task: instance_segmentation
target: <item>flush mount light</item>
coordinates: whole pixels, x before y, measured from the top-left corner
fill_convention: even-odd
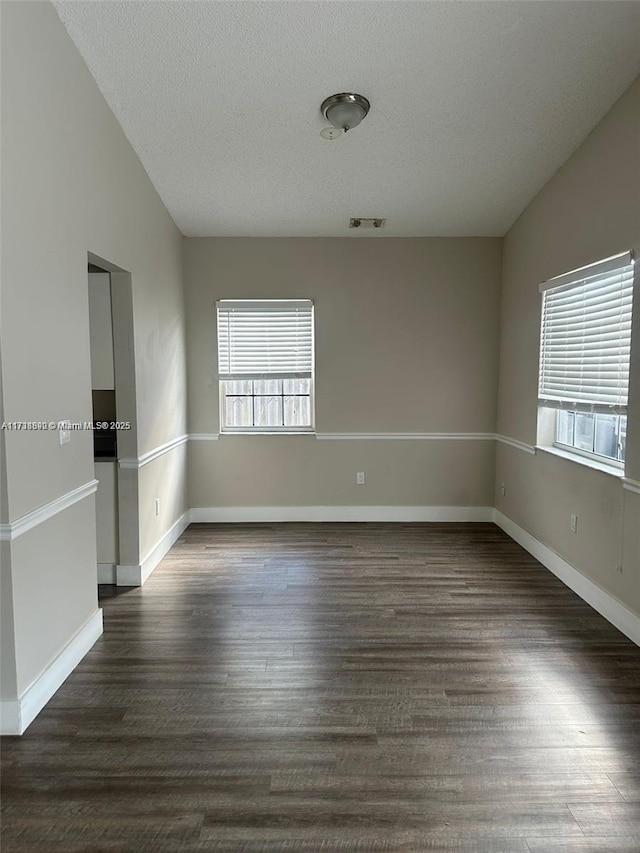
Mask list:
[[[329,97],[321,105],[321,113],[332,126],[321,131],[321,135],[327,139],[334,139],[355,127],[365,118],[370,109],[370,103],[364,96],[353,93],[340,93]]]

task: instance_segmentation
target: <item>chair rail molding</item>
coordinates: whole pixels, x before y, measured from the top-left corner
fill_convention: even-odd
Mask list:
[[[76,503],[96,492],[98,485],[98,480],[94,479],[29,512],[13,521],[0,525],[0,540],[7,541],[15,539],[35,527],[51,518]]]
[[[451,440],[474,441],[495,440],[495,434],[482,432],[457,433],[451,432],[409,433],[394,432],[388,433],[362,433],[358,432],[342,433],[326,432],[328,433],[317,432],[314,437],[319,440],[429,440],[442,441]]]
[[[531,445],[514,438],[500,434],[495,434],[494,438],[498,442],[522,451],[532,455],[536,455],[536,449],[534,445]]]
[[[176,448],[181,446],[189,440],[190,436],[187,434],[183,434],[159,446],[136,458],[119,458],[118,463],[119,467],[123,469],[138,469],[143,467],[151,462]]]
[[[630,478],[623,478],[623,488],[628,491],[640,494],[640,482]]]

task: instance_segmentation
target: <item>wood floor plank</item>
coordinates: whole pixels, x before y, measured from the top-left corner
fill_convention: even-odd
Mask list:
[[[640,849],[640,836],[630,837],[609,837],[585,838],[527,838],[528,850],[532,853],[637,853]]]
[[[630,802],[635,802],[640,803],[640,766],[637,771],[627,772],[617,772],[607,774],[615,786],[620,792],[624,800]]]
[[[323,772],[304,772],[293,770],[273,773],[271,779],[271,791],[323,797],[334,796],[339,799],[375,799],[384,796],[407,800],[430,802],[485,803],[529,803],[560,802],[567,796],[573,803],[602,801],[619,802],[624,799],[605,773],[555,773],[488,775],[474,777],[469,775],[393,776],[369,775],[365,776],[341,775],[335,771]]]
[[[17,853],[249,851],[437,851],[455,853],[640,853],[640,651],[492,524],[192,524],[142,589],[100,588],[106,632],[22,737],[2,742],[2,851]]]
[[[634,802],[606,803],[569,803],[570,810],[586,836],[610,836],[614,837],[618,835],[627,836],[636,834],[639,838],[638,826],[640,819],[640,803]]]

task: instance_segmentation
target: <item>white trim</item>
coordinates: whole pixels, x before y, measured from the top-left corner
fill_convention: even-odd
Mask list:
[[[21,726],[20,704],[19,700],[2,700],[0,703],[0,735],[21,735],[24,730]]]
[[[562,287],[566,285],[579,282],[585,279],[615,271],[622,268],[630,265],[634,260],[633,252],[627,251],[559,275],[545,281],[539,285],[539,291],[544,292],[548,290]]]
[[[316,436],[312,428],[304,427],[297,428],[291,427],[270,428],[258,427],[232,427],[226,428],[219,435],[224,437],[241,435],[260,436],[270,435],[289,436],[297,436],[301,435],[312,436]]]
[[[236,435],[240,434],[257,435],[285,434],[306,435],[312,435],[319,440],[474,440],[495,440],[495,433],[358,433],[354,432],[348,433],[319,433],[312,430],[289,432],[263,431],[259,432],[255,430],[240,432],[226,430],[224,435]],[[219,440],[221,433],[192,433],[188,435],[190,441],[200,441]]]
[[[624,476],[624,469],[615,465],[597,459],[590,455],[583,454],[579,449],[571,450],[566,450],[562,447],[545,445],[538,445],[535,449],[549,454],[617,478],[621,480]]]
[[[190,511],[186,511],[168,530],[148,553],[139,565],[116,565],[116,582],[118,586],[142,586],[190,523]]]
[[[133,586],[138,587],[142,585],[142,565],[140,564],[129,565],[123,564],[118,564],[116,567],[116,584],[119,586]]]
[[[432,440],[445,441],[449,440],[472,441],[490,441],[495,440],[535,455],[535,447],[515,439],[489,432],[449,433],[364,433],[352,432],[346,433],[326,432],[295,433],[302,434],[314,435],[317,440]],[[208,441],[220,439],[220,433],[190,433],[188,437],[190,441]],[[241,434],[259,434],[251,432]],[[273,434],[271,433],[258,433],[262,434]],[[224,433],[230,435],[235,433]]]
[[[138,469],[139,467],[138,458],[119,458],[118,461],[118,466],[122,469]]]
[[[137,458],[119,458],[118,463],[119,467],[125,469],[138,469],[153,461],[168,452],[180,446],[188,441],[190,436],[186,434],[184,434],[159,446]]]
[[[536,450],[534,446],[510,437],[496,433],[495,437],[498,442],[515,448],[535,456]]]
[[[53,517],[74,504],[96,492],[98,485],[98,480],[94,479],[64,494],[57,498],[9,523],[0,525],[0,540],[5,541],[12,540]]]
[[[274,506],[250,507],[200,507],[191,510],[191,522],[225,523],[230,522],[390,522],[489,522],[493,520],[493,507],[433,506],[355,506],[318,506],[278,507]]]
[[[310,313],[314,305],[313,300],[302,298],[297,299],[227,299],[217,300],[215,304],[217,311],[221,313],[246,312],[257,313],[295,311],[301,310],[306,313]]]
[[[637,481],[630,478],[623,478],[623,487],[624,489],[635,493],[640,494],[640,481]]]
[[[116,563],[97,563],[97,580],[98,584],[116,584]]]
[[[4,735],[21,735],[40,712],[95,643],[103,631],[102,610],[98,609],[80,629],[42,673],[28,687],[17,700],[0,702],[0,733]]]
[[[640,647],[640,617],[584,575],[577,569],[544,544],[499,511],[494,510],[494,521],[502,530],[526,550],[581,598],[626,636]]]
[[[354,433],[315,433],[315,437],[319,440],[473,440],[494,440],[496,437],[494,433]]]

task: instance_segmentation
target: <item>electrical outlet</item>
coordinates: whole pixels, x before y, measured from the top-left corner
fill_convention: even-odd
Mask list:
[[[58,426],[59,428],[59,444],[63,445],[71,442],[71,424],[70,420],[66,419],[59,422]]]
[[[365,473],[363,472],[357,472],[356,479],[357,484],[360,485],[364,485],[365,483]]]
[[[506,494],[506,487],[504,482],[503,481],[500,485],[500,494],[503,496],[507,495]]]
[[[160,500],[158,497],[155,501],[155,514],[157,517],[160,513]]]
[[[616,565],[615,566],[615,571],[622,574],[623,572],[623,565],[619,564],[618,564]]]
[[[573,534],[577,533],[578,523],[578,516],[575,514],[571,514],[570,519],[570,530]]]

